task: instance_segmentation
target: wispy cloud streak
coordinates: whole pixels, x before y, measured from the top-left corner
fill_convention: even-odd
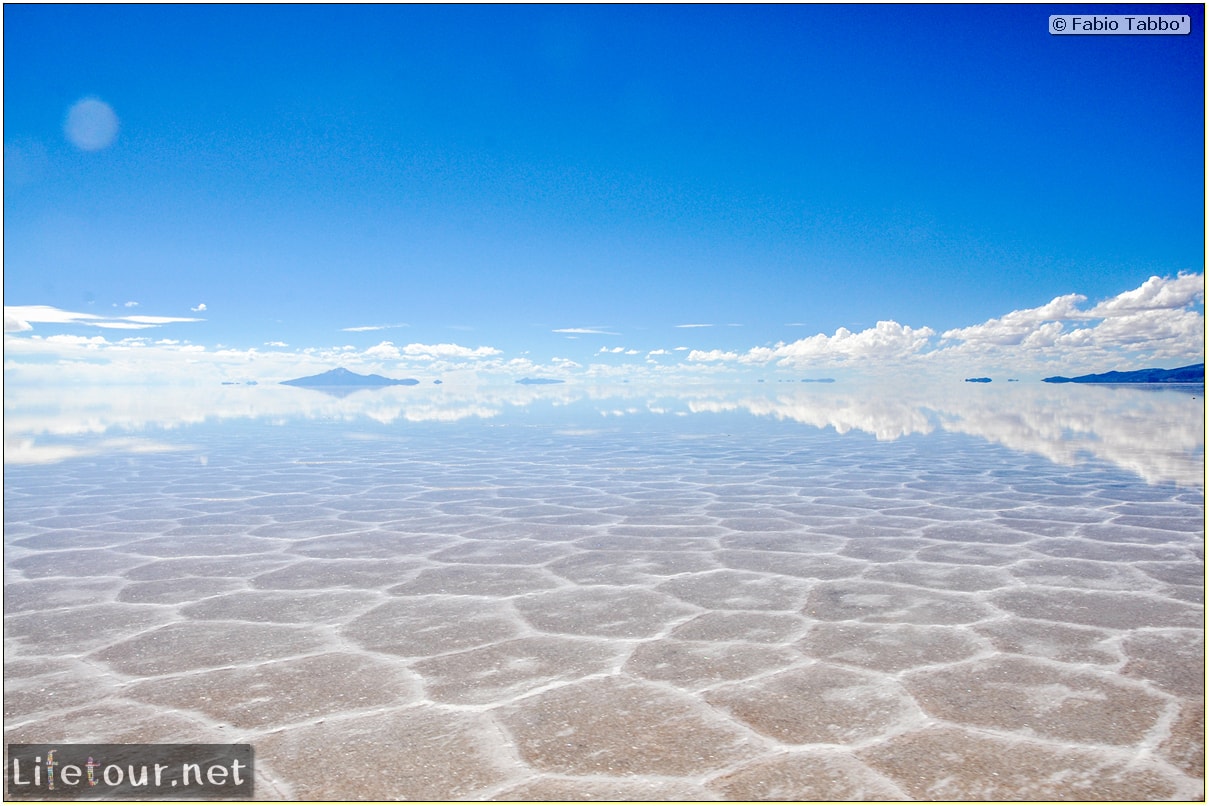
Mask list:
[[[570,328],[563,328],[555,329],[551,332],[563,334],[592,335],[611,335],[615,336],[620,335],[620,333],[609,331],[602,328],[594,327],[572,327]]]
[[[205,321],[202,319],[190,317],[136,316],[104,316],[93,314],[67,311],[51,306],[4,306],[4,325],[6,333],[34,330],[33,324],[79,324],[110,329],[142,329],[173,323]]]
[[[341,329],[342,332],[365,332],[408,327],[409,325],[405,323],[394,323],[396,324],[373,325],[346,327]]]

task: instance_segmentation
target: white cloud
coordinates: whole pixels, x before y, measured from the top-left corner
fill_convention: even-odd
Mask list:
[[[570,328],[565,328],[555,329],[551,332],[567,334],[611,335],[616,336],[621,334],[615,332],[611,332],[601,328],[589,328],[574,327]]]
[[[11,320],[25,325],[19,329],[24,330],[32,329],[30,322],[60,324],[83,322],[87,323],[106,318],[94,314],[80,313],[65,311],[49,306],[5,306],[6,325]]]
[[[464,347],[456,344],[446,343],[431,345],[413,343],[403,347],[402,352],[409,357],[472,358],[470,359],[484,358],[501,354],[500,350],[492,347],[484,346],[473,348]]]
[[[194,312],[203,312],[207,310],[207,307],[205,303],[199,303],[196,307],[192,307],[190,310]]]
[[[888,320],[856,333],[841,327],[832,335],[821,334],[769,347],[754,347],[745,352],[693,349],[687,358],[691,362],[731,363],[758,366],[774,363],[780,367],[799,369],[822,365],[887,366],[923,360],[942,372],[972,362],[1016,369],[1036,369],[1059,362],[1069,366],[1112,365],[1146,360],[1203,358],[1204,315],[1192,306],[1204,303],[1204,275],[1181,274],[1174,278],[1151,278],[1142,286],[1086,309],[1086,297],[1078,294],[1062,295],[1039,307],[1014,311],[981,324],[946,331],[938,338],[932,327],[912,327]]]
[[[1139,288],[1118,295],[1095,306],[1087,315],[1091,317],[1108,317],[1143,311],[1182,309],[1195,302],[1204,303],[1204,274],[1181,273],[1175,278],[1161,278],[1153,275]]]
[[[842,328],[797,340],[742,349],[693,349],[683,346],[645,351],[621,347],[600,347],[595,354],[609,359],[583,366],[563,357],[539,364],[519,352],[508,356],[495,347],[419,342],[401,345],[386,340],[367,348],[351,345],[289,349],[284,341],[269,341],[251,350],[148,339],[78,335],[83,325],[110,330],[136,330],[198,319],[134,315],[104,315],[67,311],[49,306],[11,306],[5,308],[6,369],[16,365],[25,378],[56,368],[64,378],[80,372],[94,378],[92,367],[105,368],[99,379],[174,379],[189,384],[220,377],[237,366],[243,378],[254,363],[256,378],[275,380],[312,374],[343,365],[355,371],[388,374],[414,372],[418,377],[447,379],[454,375],[500,378],[539,375],[577,376],[592,381],[722,377],[766,367],[778,371],[829,371],[835,367],[887,377],[899,371],[914,377],[923,372],[961,378],[972,374],[1028,378],[1151,366],[1176,366],[1204,359],[1203,275],[1148,280],[1138,288],[1093,305],[1080,295],[1068,294],[1039,307],[1013,311],[983,323],[937,333],[928,327],[915,327],[888,320],[855,332]],[[582,359],[594,354],[583,341]],[[61,333],[65,325],[73,326],[74,334]]]
[[[715,325],[711,324],[691,323],[689,324],[680,324],[674,326],[677,328],[709,328]]]
[[[1124,292],[1086,309],[1079,307],[1087,298],[1076,294],[1062,296],[1041,307],[1016,311],[978,325],[945,331],[941,348],[932,355],[942,359],[966,357],[984,362],[994,360],[1015,366],[1039,365],[1112,369],[1116,363],[1202,357],[1204,353],[1204,315],[1192,307],[1204,301],[1204,275],[1183,273],[1173,278],[1152,277],[1136,289]]]
[[[1056,333],[1054,325],[1064,321],[1078,322],[1127,316],[1142,312],[1180,311],[1194,302],[1204,302],[1204,275],[1182,273],[1175,278],[1151,277],[1140,287],[1099,303],[1089,310],[1080,309],[1079,304],[1086,301],[1086,297],[1076,294],[1062,296],[1041,307],[1016,311],[978,325],[946,331],[942,335],[942,339],[959,341],[969,344],[1020,345],[1032,338],[1034,347],[1047,340],[1033,338],[1039,332]],[[1131,334],[1136,339],[1145,339],[1147,334],[1142,332]]]
[[[136,301],[127,301],[124,305],[124,307],[129,308],[138,307],[139,303]]]
[[[790,343],[780,343],[771,348],[763,347],[753,348],[738,360],[748,364],[764,364],[775,361],[780,366],[791,368],[803,368],[822,363],[837,363],[851,361],[884,361],[908,358],[918,354],[928,345],[934,331],[929,327],[914,328],[889,320],[878,322],[876,326],[855,333],[841,326],[830,337],[822,333]]]
[[[942,335],[942,339],[969,342],[984,342],[997,345],[1018,345],[1041,324],[1057,320],[1076,318],[1082,315],[1077,306],[1087,298],[1076,293],[1056,298],[1046,305],[1036,308],[1014,311],[1001,317],[989,320],[983,324],[945,331]]]
[[[372,358],[385,359],[392,360],[401,358],[402,354],[398,348],[391,342],[382,342],[363,351],[365,355]]]
[[[1204,302],[1204,275],[1183,273],[1173,278],[1152,277],[1139,287],[1086,309],[1086,297],[1076,294],[1062,295],[1041,306],[1013,311],[979,324],[948,330],[938,336],[931,327],[913,327],[888,320],[856,333],[841,327],[830,336],[823,333],[791,342],[752,348],[746,351],[692,350],[687,358],[691,362],[761,366],[775,363],[779,367],[798,369],[829,365],[882,366],[923,361],[936,370],[948,372],[962,366],[997,367],[1031,371],[1053,366],[1113,368],[1117,365],[1166,359],[1192,361],[1204,355],[1204,314],[1193,307]]]
[[[1075,329],[1055,337],[1053,347],[1059,349],[1107,352],[1122,351],[1143,351],[1157,358],[1194,354],[1204,343],[1204,316],[1194,311],[1157,309],[1137,312],[1105,319],[1093,327]]]
[[[147,316],[137,315],[133,316],[123,317],[124,320],[135,323],[147,325],[157,325],[180,322],[196,322],[205,320],[194,318]]]
[[[64,334],[58,334],[47,337],[45,341],[52,344],[68,345],[79,346],[98,347],[110,344],[103,336],[88,337]]]
[[[115,320],[111,321],[103,321],[87,323],[97,327],[108,329],[116,329],[129,330],[146,329],[156,326],[149,323],[141,323],[125,320]]]
[[[66,311],[50,306],[5,306],[5,332],[18,332],[34,329],[31,323],[50,324],[80,324],[113,329],[143,329],[171,323],[205,321],[197,318],[145,316],[129,316],[105,317],[93,314]]]
[[[28,321],[21,318],[9,308],[5,308],[4,315],[4,333],[12,333],[28,331],[34,329]]]
[[[688,360],[694,362],[736,361],[740,359],[740,354],[733,352],[726,352],[717,349],[709,351],[693,350],[688,354]]]
[[[401,360],[406,359],[428,361],[443,359],[483,359],[502,354],[499,349],[486,346],[471,348],[449,343],[433,344],[412,343],[400,347],[389,341],[384,341],[365,350],[363,354],[368,357],[381,360]],[[356,349],[351,346],[346,346],[344,350],[351,351]]]
[[[341,330],[345,332],[365,332],[397,328],[408,327],[407,323],[396,323],[394,324],[359,326],[342,328]]]

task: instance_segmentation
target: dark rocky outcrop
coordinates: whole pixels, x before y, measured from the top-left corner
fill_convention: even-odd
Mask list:
[[[1071,378],[1060,376],[1045,377],[1042,382],[1053,383],[1103,383],[1108,384],[1145,383],[1205,383],[1204,362],[1174,369],[1153,368],[1131,371],[1112,371],[1104,373],[1084,375]]]

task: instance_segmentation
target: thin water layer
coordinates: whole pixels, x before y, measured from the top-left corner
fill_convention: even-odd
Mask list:
[[[1062,465],[1062,449],[1028,452],[962,428],[935,428],[888,439],[738,411],[672,416],[601,416],[599,406],[560,413],[423,423],[336,417],[231,420],[141,435],[165,450],[78,450],[56,461],[8,464],[5,476],[5,742],[248,742],[256,749],[257,797],[268,799],[716,800],[1017,799],[1072,800],[1197,799],[1204,792],[1204,489],[1183,479],[1143,477],[1144,456],[1118,463],[1102,452]],[[1201,453],[1161,450],[1163,468],[1203,464]]]

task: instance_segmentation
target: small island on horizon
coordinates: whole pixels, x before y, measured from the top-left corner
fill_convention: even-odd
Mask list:
[[[341,367],[320,374],[284,381],[280,384],[301,387],[338,387],[355,388],[392,386],[396,385],[411,386],[418,385],[419,381],[411,378],[401,379],[393,379],[374,374],[362,375]]]
[[[1103,373],[1083,375],[1071,378],[1060,376],[1054,376],[1041,379],[1047,383],[1084,383],[1117,384],[1204,383],[1205,373],[1205,363],[1200,363],[1173,369],[1150,368],[1132,371],[1112,371]]]
[[[525,377],[516,381],[517,384],[530,385],[560,384],[566,382],[562,379],[544,378],[540,377],[534,378]]]

